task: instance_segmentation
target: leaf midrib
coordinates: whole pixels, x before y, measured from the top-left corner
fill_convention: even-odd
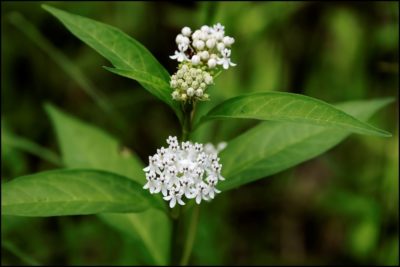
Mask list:
[[[93,199],[95,200],[85,199],[76,199],[74,200],[65,200],[45,201],[34,201],[18,202],[2,204],[1,206],[4,207],[8,206],[25,205],[29,205],[34,204],[34,205],[62,203],[69,204],[69,203],[73,204],[78,203],[89,203],[93,204],[94,203],[113,204],[121,204],[126,205],[133,201],[123,201],[123,199],[119,199],[118,201],[108,201]]]
[[[110,51],[120,60],[126,64],[134,70],[138,69],[129,61],[122,57],[115,51],[113,47],[109,48],[106,44],[96,37],[96,35],[92,34],[88,31],[85,31],[83,27],[80,25],[76,23],[73,24],[82,31],[84,32],[94,40],[99,43],[102,47],[102,48]],[[141,50],[145,49],[142,47],[134,42],[130,36],[115,28],[106,24],[102,25],[104,26],[111,30],[116,31],[127,39],[131,45],[132,44],[137,49],[141,51]],[[141,65],[142,68],[147,70],[146,66],[144,63],[143,57],[140,52],[138,54],[140,59]],[[166,75],[166,71],[162,70],[162,73],[163,71]],[[154,64],[158,63],[153,60]],[[160,74],[164,76],[165,75],[160,73]],[[99,23],[101,22],[96,22]]]
[[[355,126],[352,124],[339,122],[335,122],[336,125],[343,126],[355,129],[361,130],[361,132],[368,132],[377,134],[385,136],[390,136],[388,135],[390,134],[385,131],[376,128],[370,125],[365,123],[365,125],[369,128],[358,127],[360,126]],[[208,117],[213,118],[231,118],[233,117],[241,119],[241,118],[246,119],[255,119],[267,121],[269,120],[272,121],[282,121],[278,119],[282,119],[287,118],[291,119],[304,118],[301,116],[286,116],[282,117],[276,116],[277,119],[265,119],[260,117],[254,116],[245,116],[239,115],[241,116],[234,115],[236,116],[218,115],[213,115]],[[319,126],[327,127],[332,128],[339,128],[332,124],[330,125],[332,126],[324,126],[320,124]],[[312,119],[312,121],[319,121],[326,122],[330,122],[326,120],[316,119]],[[292,121],[289,123],[297,123]],[[341,130],[346,131],[346,128]],[[298,121],[298,123],[303,123],[299,121]],[[359,122],[357,123],[361,123],[363,122]]]

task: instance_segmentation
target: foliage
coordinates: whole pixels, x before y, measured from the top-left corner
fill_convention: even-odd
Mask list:
[[[284,80],[285,68],[300,62],[294,58],[307,49],[295,46],[279,48],[278,38],[269,40],[263,36],[278,36],[294,16],[311,10],[312,3],[234,3],[201,3],[198,22],[182,16],[180,21],[165,17],[172,27],[181,27],[187,18],[194,25],[221,20],[235,31],[238,42],[237,68],[221,75],[210,90],[211,101],[198,104],[192,139],[203,141],[228,140],[228,147],[220,154],[225,180],[219,188],[224,192],[210,204],[204,204],[207,216],[215,217],[227,210],[234,214],[252,206],[245,199],[258,195],[265,198],[254,201],[276,203],[280,191],[293,197],[314,201],[309,209],[320,216],[335,216],[328,234],[350,221],[350,230],[338,230],[349,234],[333,241],[346,244],[349,252],[327,247],[339,255],[340,261],[396,263],[399,258],[391,252],[398,244],[398,234],[379,232],[379,228],[393,222],[397,208],[388,204],[398,197],[398,191],[394,189],[396,157],[392,140],[397,140],[397,125],[382,116],[372,124],[366,123],[376,112],[393,101],[393,92],[369,91],[362,53],[357,53],[356,44],[348,44],[346,37],[363,34],[356,31],[359,21],[353,12],[358,6],[338,7],[328,20],[335,42],[332,51],[308,58],[315,61],[313,66],[326,66],[317,59],[327,60],[338,76],[322,90],[319,85],[329,79],[330,69],[310,68],[310,76],[302,75],[304,92],[267,92],[288,87]],[[143,169],[148,156],[161,141],[184,124],[185,109],[171,98],[169,67],[159,54],[149,52],[159,45],[157,38],[170,38],[162,34],[141,45],[136,36],[146,36],[138,31],[131,36],[116,27],[72,13],[93,14],[89,9],[70,13],[45,4],[42,8],[58,19],[74,35],[110,62],[113,67],[103,67],[98,56],[81,47],[83,58],[67,58],[18,13],[9,15],[9,21],[28,36],[65,70],[68,75],[95,101],[85,99],[74,85],[67,100],[63,99],[63,82],[56,82],[48,75],[48,84],[58,84],[60,90],[51,93],[52,104],[39,99],[49,117],[57,138],[61,156],[49,149],[14,134],[7,124],[15,120],[13,127],[21,127],[17,116],[4,109],[5,122],[2,126],[2,160],[9,170],[1,174],[9,180],[2,184],[2,219],[8,227],[15,221],[25,225],[30,221],[8,215],[29,216],[60,216],[60,222],[68,217],[61,216],[94,214],[101,220],[96,227],[103,230],[104,223],[122,234],[112,237],[125,243],[120,257],[110,254],[109,260],[115,264],[153,264],[164,265],[170,263],[174,237],[169,210],[163,201],[142,189],[145,179]],[[280,232],[289,229],[289,237],[295,239],[282,248],[282,258],[271,249],[265,255],[261,249],[263,240],[269,244],[278,239],[287,240],[286,236],[254,239],[254,255],[246,248],[218,243],[236,227],[236,223],[226,226],[226,232],[217,230],[223,225],[217,220],[201,220],[199,228],[204,230],[195,242],[193,263],[233,263],[239,257],[238,263],[264,263],[318,262],[337,263],[336,259],[321,255],[305,258],[304,250],[290,248],[299,244],[299,225],[290,221],[295,212],[282,204],[274,208],[269,206],[256,214],[272,212],[282,216]],[[16,249],[11,234],[20,231],[17,222],[13,229],[2,228],[2,247],[27,263],[37,262]],[[376,178],[381,174],[375,168],[372,175],[368,175],[370,169],[357,160],[351,161],[356,147],[367,152],[359,156],[388,169],[381,186]],[[89,67],[88,75],[98,83],[123,88],[116,93],[108,91],[106,99],[80,71],[78,65]],[[148,9],[154,12],[157,7],[144,3],[110,3],[119,10],[115,13],[131,17],[124,5],[134,5],[136,14]],[[28,162],[25,152],[38,156],[48,162],[36,169],[18,169],[15,162]],[[317,179],[302,183],[309,173],[335,184],[326,195],[318,194]],[[375,44],[383,50],[391,51],[393,41],[377,29]],[[42,119],[39,126],[28,135],[32,139],[43,134],[47,121]],[[225,250],[234,253],[242,249],[246,255],[229,259],[222,256]],[[319,98],[330,100],[366,99],[331,105]],[[197,218],[189,203],[181,216]],[[78,263],[105,263],[95,256]],[[376,136],[354,138],[344,141],[352,133]],[[288,31],[288,37],[282,37],[286,46],[296,33]],[[393,133],[394,137],[380,140],[376,137],[391,137],[390,133],[371,125],[379,125]],[[166,5],[171,17],[180,7]],[[36,256],[46,262],[55,261],[45,254]],[[72,116],[56,106],[63,106],[75,111]],[[274,175],[275,185],[260,180]],[[66,237],[75,234],[70,226],[65,226]],[[382,12],[390,12],[389,5],[377,5]],[[309,160],[310,171],[301,171],[306,165],[297,165]],[[346,173],[348,169],[350,174],[361,173],[359,178],[350,179]],[[250,13],[235,19],[244,7]],[[332,56],[338,48],[344,53],[340,58]],[[141,85],[130,92],[131,80]],[[6,46],[1,53],[14,52],[12,46]],[[380,194],[376,203],[368,198],[373,194]],[[378,251],[381,256],[372,259],[370,251]],[[185,250],[183,263],[189,259],[190,251]],[[320,156],[343,141],[345,142],[324,156]],[[33,63],[42,64],[35,55],[31,55]],[[10,81],[2,81],[2,88],[9,88]],[[393,188],[388,196],[380,188]],[[32,107],[27,104],[20,114],[26,113]],[[111,78],[111,73],[131,79]],[[272,194],[270,201],[264,196],[269,189]],[[64,261],[69,264],[76,260],[68,256]],[[391,75],[386,81],[392,87],[394,81]],[[7,99],[17,96],[7,90]],[[343,97],[338,98],[335,90],[343,92]],[[121,23],[121,28],[131,29],[129,25]],[[288,54],[272,52],[286,49]],[[52,139],[47,129],[45,140]],[[90,6],[75,4],[84,10]],[[138,17],[138,21],[147,21],[147,17]],[[210,246],[220,252],[213,255]],[[156,98],[168,105],[158,105]],[[358,213],[363,214],[356,220],[352,218]],[[306,43],[299,35],[297,42]],[[42,71],[32,76],[45,76]],[[345,77],[348,84],[338,82]],[[379,245],[378,235],[385,241]],[[46,140],[45,147],[54,146]],[[245,238],[238,233],[236,240]],[[351,69],[355,76],[347,76]],[[284,62],[285,56],[293,63]],[[226,191],[241,186],[240,190]],[[312,172],[322,168],[318,175]],[[79,251],[72,242],[73,251]],[[245,197],[236,198],[238,192]],[[301,211],[308,210],[298,204]],[[99,250],[110,251],[106,246]],[[322,166],[318,160],[327,161]],[[154,22],[148,22],[156,30]],[[133,256],[129,248],[135,248]],[[276,226],[269,224],[270,231]],[[398,12],[393,15],[398,20]]]

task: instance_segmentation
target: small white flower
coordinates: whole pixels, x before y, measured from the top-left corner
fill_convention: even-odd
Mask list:
[[[187,90],[187,94],[189,97],[193,96],[195,92],[193,88],[188,88]]]
[[[226,35],[223,39],[223,44],[224,42],[225,46],[231,46],[234,42],[235,41],[234,38],[227,36]]]
[[[176,88],[178,84],[176,79],[171,79],[170,84],[170,85],[172,88]]]
[[[223,57],[224,58],[218,59],[217,63],[220,65],[222,65],[224,69],[228,69],[231,66],[236,66],[236,64],[232,62],[231,61],[229,57],[230,57],[231,51],[228,49],[224,49],[221,53]]]
[[[207,51],[202,51],[200,54],[201,59],[203,60],[207,60],[209,57],[209,52]]]
[[[211,75],[207,73],[204,77],[204,79],[205,83],[209,85],[210,84],[213,82],[213,79]]]
[[[209,186],[205,183],[203,181],[201,182],[200,182],[198,187],[196,188],[195,195],[195,200],[197,204],[200,204],[202,199],[207,200],[208,200]]]
[[[209,68],[216,68],[214,67],[218,64],[217,63],[216,59],[212,58],[208,60],[208,64],[207,62]]]
[[[219,32],[215,32],[213,36],[214,36],[214,37],[217,41],[221,41],[222,40],[224,36],[224,32],[218,31]]]
[[[214,31],[219,32],[220,32],[224,33],[224,29],[225,27],[219,23],[215,24],[213,27]]]
[[[191,34],[191,29],[190,28],[186,26],[187,27],[182,28],[182,30],[181,31],[184,36],[189,37]]]
[[[210,29],[209,26],[205,25],[204,24],[201,28],[201,31],[206,32],[208,33]]]
[[[185,37],[181,34],[179,34],[177,35],[175,40],[178,45],[182,43],[182,38]]]
[[[179,100],[179,94],[180,96],[179,91],[176,90],[174,91],[173,92],[171,95],[174,100]]]
[[[184,43],[182,43],[178,45],[178,50],[181,52],[185,52],[188,48],[188,44]]]
[[[221,177],[221,168],[222,166],[216,153],[217,149],[212,144],[205,144],[193,143],[189,141],[179,143],[176,137],[169,136],[167,140],[169,147],[157,149],[157,153],[149,158],[149,165],[145,169],[147,183],[142,187],[149,190],[151,194],[161,193],[164,200],[169,201],[169,205],[172,209],[177,203],[184,206],[183,196],[187,199],[195,199],[196,203],[200,204],[202,200],[208,201],[214,198],[216,194],[221,192],[216,187]]]
[[[144,172],[153,172],[155,173],[159,171],[159,168],[150,162],[149,165],[150,166],[148,166],[142,170],[146,171]]]
[[[203,90],[201,89],[197,89],[196,92],[195,92],[198,97],[201,97],[203,94]]]
[[[204,41],[200,40],[196,40],[193,42],[193,46],[198,49],[201,50],[203,50],[205,46],[205,45]]]
[[[200,57],[197,55],[193,55],[191,60],[193,65],[198,65],[200,62]]]
[[[190,43],[190,39],[188,37],[184,36],[182,36],[181,40],[181,44],[189,45]]]
[[[195,39],[199,39],[199,35],[201,31],[200,30],[196,30],[192,35],[192,39],[195,40]]]
[[[153,178],[151,175],[152,174],[151,172],[146,174],[147,183],[142,187],[145,189],[149,189],[150,193],[152,194],[157,193],[159,192],[158,187],[159,189],[159,182],[155,180],[155,173]]]
[[[186,54],[182,51],[175,51],[175,54],[171,56],[170,57],[170,58],[175,60],[175,58],[178,62],[182,62],[189,59],[187,58]]]
[[[208,196],[212,199],[214,199],[215,195],[216,194],[221,192],[221,191],[212,186],[209,187]]]
[[[217,49],[220,51],[224,50],[225,48],[225,44],[223,42],[219,42],[217,45]]]
[[[206,46],[210,49],[214,48],[215,44],[216,44],[216,40],[213,38],[209,39],[206,41]]]
[[[164,200],[170,201],[169,205],[171,209],[172,208],[177,204],[175,203],[177,203],[181,205],[185,205],[185,204],[181,199],[182,195],[174,191],[170,191],[170,194],[167,196],[163,197]]]
[[[207,33],[203,31],[200,31],[198,35],[198,39],[205,41],[207,40]]]

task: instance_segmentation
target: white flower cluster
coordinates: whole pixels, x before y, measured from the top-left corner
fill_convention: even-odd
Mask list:
[[[184,196],[188,199],[195,199],[196,203],[200,204],[202,200],[210,200],[214,198],[216,193],[221,193],[216,188],[218,181],[224,179],[221,175],[221,166],[217,153],[225,147],[227,143],[220,143],[217,148],[210,144],[203,145],[198,143],[192,143],[188,141],[179,144],[177,138],[169,136],[166,142],[170,145],[167,148],[161,147],[155,155],[149,157],[149,165],[144,169],[147,181],[143,188],[148,190],[153,194],[162,192],[165,201],[169,201],[169,205],[172,209],[176,204],[184,205],[182,198]]]
[[[174,90],[171,97],[175,100],[180,100],[184,101],[189,100],[189,101],[198,100],[207,100],[209,97],[209,95],[205,93],[207,86],[213,83],[213,77],[206,71],[199,68],[193,68],[190,63],[188,64],[183,64],[175,74],[171,76],[170,85]]]
[[[204,65],[211,69],[212,69],[220,65],[225,69],[227,69],[231,66],[235,66],[236,64],[232,62],[230,58],[231,52],[230,47],[235,42],[234,38],[225,35],[224,27],[219,22],[211,27],[204,24],[200,29],[196,30],[192,33],[192,30],[188,27],[182,28],[181,33],[176,36],[176,42],[178,46],[178,49],[173,56],[169,57],[180,62],[184,62],[188,61],[195,65]]]

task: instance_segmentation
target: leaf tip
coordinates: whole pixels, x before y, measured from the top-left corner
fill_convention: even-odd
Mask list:
[[[112,67],[106,66],[102,66],[105,70],[115,73],[116,71],[116,69]]]
[[[46,4],[41,4],[41,8],[49,12],[51,12],[51,9],[54,8]]]
[[[383,137],[387,137],[388,138],[393,136],[390,132],[384,131],[383,130],[381,136]]]

